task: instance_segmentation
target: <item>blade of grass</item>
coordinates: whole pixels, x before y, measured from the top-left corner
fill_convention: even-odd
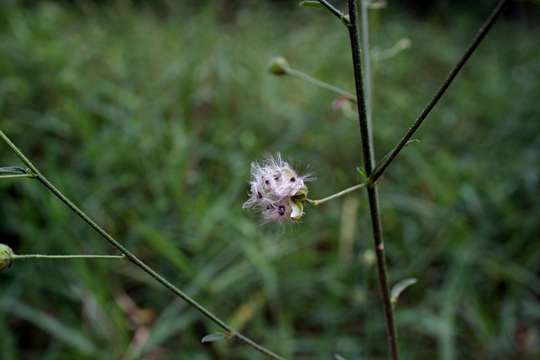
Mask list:
[[[0,308],[4,311],[8,312],[33,324],[77,350],[86,355],[91,355],[96,353],[97,349],[95,345],[82,333],[75,328],[70,327],[60,322],[50,315],[25,304],[5,299],[0,304]]]

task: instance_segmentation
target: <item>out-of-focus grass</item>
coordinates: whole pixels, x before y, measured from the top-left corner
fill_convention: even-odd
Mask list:
[[[336,20],[322,12],[291,7],[289,11],[260,4],[239,12],[234,22],[225,22],[215,7],[174,8],[168,13],[124,5],[72,7],[45,2],[35,6],[0,5],[0,126],[37,162],[46,174],[123,243],[212,310],[260,342],[289,358],[329,359],[336,352],[350,359],[385,357],[385,331],[371,254],[371,236],[365,199],[336,201],[309,211],[301,224],[280,227],[260,225],[257,218],[242,211],[250,162],[276,150],[317,176],[310,189],[314,197],[324,196],[360,181],[354,170],[361,163],[357,122],[331,110],[332,95],[292,79],[270,77],[265,68],[271,55],[284,54],[292,65],[345,88],[353,89],[346,35]],[[537,41],[538,26],[515,20],[499,23],[417,137],[422,142],[409,146],[383,179],[381,192],[387,251],[392,282],[415,276],[420,281],[403,294],[396,308],[401,348],[406,359],[533,358],[539,355],[540,289],[539,273],[540,117],[537,99],[540,95],[540,52]],[[0,276],[0,359],[231,358],[260,358],[252,350],[236,343],[199,344],[203,335],[218,330],[129,264],[103,261],[21,262]],[[415,20],[406,13],[391,8],[372,16],[373,45],[385,49],[404,36],[412,40],[412,48],[398,57],[374,64],[375,133],[379,158],[399,139],[470,39],[480,21],[459,13]],[[34,181],[0,182],[0,239],[20,253],[109,253],[114,251]],[[4,146],[0,154],[0,165],[19,164]],[[354,223],[352,246],[347,238]]]

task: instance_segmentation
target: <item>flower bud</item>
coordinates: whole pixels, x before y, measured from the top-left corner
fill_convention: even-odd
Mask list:
[[[0,271],[2,271],[10,267],[13,259],[14,254],[12,250],[9,246],[2,244],[0,244]]]
[[[397,47],[402,50],[404,50],[410,47],[411,45],[411,40],[408,38],[401,38],[397,43]]]
[[[278,56],[272,59],[269,66],[269,70],[272,74],[277,75],[286,75],[289,68],[289,65],[287,61],[284,57]]]

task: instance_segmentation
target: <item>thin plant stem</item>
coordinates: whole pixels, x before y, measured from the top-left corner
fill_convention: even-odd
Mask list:
[[[23,255],[13,255],[11,258],[15,260],[20,259],[124,259],[126,255],[53,255],[31,254],[25,254]]]
[[[363,64],[364,82],[363,80],[366,106],[366,117],[368,125],[368,132],[371,139],[372,137],[372,129],[373,125],[372,120],[372,76],[370,63],[371,61],[369,39],[369,25],[368,14],[369,0],[361,0],[361,21],[362,31],[361,44],[362,66]],[[373,140],[371,140],[372,144]]]
[[[381,50],[374,50],[372,54],[372,59],[375,61],[380,62],[388,60],[398,55],[407,49],[411,47],[411,40],[408,38],[402,38],[389,48]]]
[[[488,18],[481,27],[461,58],[451,71],[434,96],[429,102],[410,128],[398,143],[391,151],[387,158],[379,164],[370,177],[370,182],[376,182],[396,157],[418,129],[445,93],[455,78],[485,37],[509,2],[508,0],[500,0]]]
[[[324,7],[334,15],[347,26],[351,23],[348,17],[328,1],[326,0],[318,0]]]
[[[344,97],[353,102],[356,102],[356,97],[352,93],[313,77],[299,70],[287,67],[285,71],[288,75],[301,79],[321,88],[331,91],[340,95]]]
[[[38,169],[6,135],[1,129],[0,131],[0,137],[29,169],[33,172],[39,181],[61,201],[74,212],[95,231],[127,257],[128,260],[152,277],[159,283],[193,307],[204,316],[215,323],[227,332],[232,337],[236,337],[256,350],[273,359],[285,359],[238,332],[195,300],[185,293],[132,253],[115,239],[84,212],[73,202],[49,181]]]
[[[388,5],[387,4],[385,0],[380,0],[368,1],[366,0],[366,5],[368,9],[373,10],[379,10],[384,8]]]
[[[29,178],[35,178],[36,176],[32,174],[15,174],[11,175],[0,175],[0,179],[12,179]]]
[[[355,191],[363,188],[368,184],[366,183],[362,183],[350,187],[331,195],[324,198],[315,200],[313,199],[307,199],[306,201],[313,205],[317,206],[322,204],[328,201],[338,198]]]
[[[375,183],[369,182],[367,188],[368,198],[372,223],[374,246],[376,255],[379,284],[383,305],[386,322],[388,346],[392,359],[396,360],[399,358],[398,351],[396,330],[393,309],[390,298],[388,283],[387,270],[384,249],[384,242],[377,187]],[[367,119],[366,100],[364,92],[360,48],[359,26],[358,22],[359,4],[359,0],[348,0],[349,16],[350,24],[348,28],[351,46],[354,75],[355,85],[358,103],[358,113],[365,173],[369,177],[374,169],[374,149]]]

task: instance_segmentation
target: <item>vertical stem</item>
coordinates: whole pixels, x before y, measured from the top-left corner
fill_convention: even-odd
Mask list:
[[[396,360],[399,358],[397,345],[397,341],[394,317],[388,286],[387,271],[384,250],[384,244],[378,196],[377,185],[374,183],[369,183],[367,188],[372,224],[374,244],[377,262],[378,275],[381,295],[383,302],[384,311],[386,320],[388,344],[392,359]],[[359,0],[348,0],[350,24],[348,28],[349,32],[352,54],[353,66],[358,107],[358,112],[365,172],[370,176],[374,166],[374,151],[367,118],[366,99],[364,92],[361,63],[359,29],[358,22]]]
[[[373,133],[372,129],[373,125],[372,120],[372,78],[370,60],[371,62],[369,39],[368,1],[369,0],[361,0],[361,23],[362,27],[361,50],[364,79],[363,83],[364,85],[364,90],[366,106],[366,112],[369,134],[373,145]]]

